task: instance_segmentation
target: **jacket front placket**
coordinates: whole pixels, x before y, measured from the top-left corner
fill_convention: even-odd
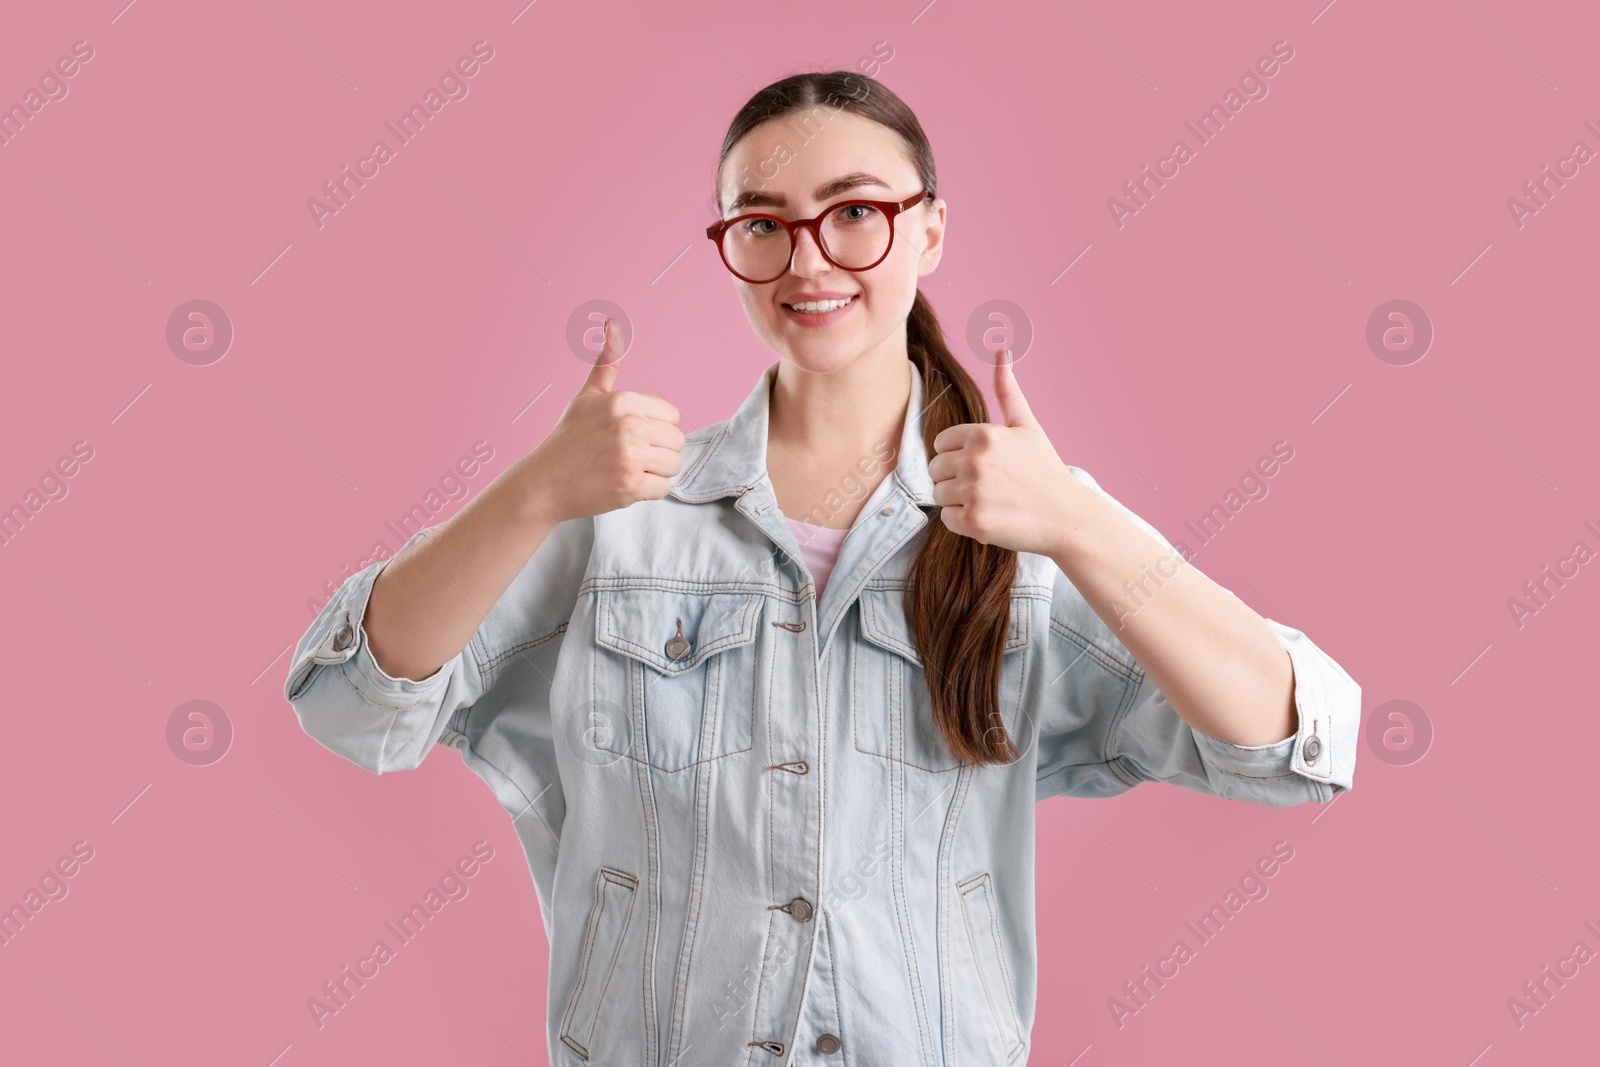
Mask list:
[[[772,541],[781,583],[799,585],[798,593],[769,599],[763,627],[771,632],[770,681],[764,734],[756,742],[763,802],[750,813],[766,812],[766,823],[755,836],[765,842],[766,862],[759,877],[764,880],[765,899],[751,904],[768,910],[767,934],[755,991],[749,1063],[777,1062],[789,1055],[785,1043],[795,1029],[816,942],[815,910],[823,896],[823,762],[815,615],[810,577],[805,572],[793,534],[777,504],[769,481],[764,474],[758,482],[741,488],[734,506]],[[786,556],[793,566],[781,565]]]

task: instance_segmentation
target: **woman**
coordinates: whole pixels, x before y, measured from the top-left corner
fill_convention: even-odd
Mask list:
[[[553,1063],[966,1065],[1021,1063],[1035,1014],[1034,803],[1048,796],[1107,797],[1149,779],[1268,806],[1328,800],[1352,784],[1360,688],[1302,633],[1263,618],[1185,563],[1159,533],[1060,459],[1029,409],[1006,356],[992,370],[1003,422],[991,424],[981,392],[951,353],[916,280],[938,267],[946,216],[928,143],[912,112],[880,82],[840,72],[790,76],[756,93],[731,123],[718,166],[719,223],[709,229],[755,331],[779,356],[731,418],[684,437],[668,400],[617,388],[620,337],[608,321],[605,350],[547,438],[447,522],[415,534],[397,556],[352,575],[301,639],[285,692],[309,734],[373,772],[416,767],[436,743],[455,746],[512,815],[532,869],[551,946],[548,1033]]]

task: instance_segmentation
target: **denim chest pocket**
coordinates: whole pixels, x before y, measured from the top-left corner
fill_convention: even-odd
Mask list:
[[[950,771],[968,764],[951,753],[933,718],[932,702],[920,654],[903,606],[901,588],[868,588],[861,591],[858,603],[860,632],[864,640],[856,649],[852,674],[852,711],[854,746],[860,751],[931,771]],[[1031,599],[1013,594],[1007,638],[1003,650],[999,698],[1000,713],[1009,736],[1021,748],[1016,722],[1022,702],[1022,678],[1025,656],[1015,654],[1029,644]]]
[[[751,750],[759,681],[759,631],[764,595],[745,591],[688,592],[650,587],[601,590],[597,597],[594,699],[585,705],[591,718],[605,715],[612,721],[587,723],[588,744],[601,751],[642,761],[662,771],[680,771],[702,762]]]

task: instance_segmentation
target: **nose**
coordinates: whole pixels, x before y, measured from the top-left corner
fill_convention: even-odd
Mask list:
[[[801,276],[811,276],[827,270],[832,266],[821,251],[814,233],[810,227],[800,227],[795,237],[792,251],[790,268],[791,272]]]

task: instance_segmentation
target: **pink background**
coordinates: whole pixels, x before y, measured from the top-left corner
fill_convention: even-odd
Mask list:
[[[753,335],[704,231],[715,154],[729,118],[757,87],[797,70],[851,67],[887,41],[880,77],[917,111],[933,142],[950,211],[946,258],[924,287],[958,348],[973,310],[994,297],[1022,306],[1036,334],[1017,376],[1061,453],[1174,540],[1280,438],[1296,454],[1194,563],[1261,612],[1306,630],[1364,686],[1364,720],[1388,700],[1414,701],[1435,730],[1426,758],[1403,765],[1364,739],[1352,793],[1329,808],[1264,809],[1149,785],[1109,802],[1051,800],[1039,808],[1040,1008],[1031,1063],[1538,1064],[1592,1056],[1600,963],[1591,963],[1520,1029],[1505,1002],[1600,923],[1591,757],[1600,745],[1592,684],[1600,567],[1591,563],[1519,629],[1506,602],[1600,523],[1594,440],[1594,247],[1600,191],[1592,162],[1519,229],[1505,202],[1600,124],[1599,17],[1575,3],[1245,3],[1190,5],[936,3],[761,5],[720,2],[347,4],[103,0],[13,6],[0,39],[0,104],[18,99],[78,39],[95,55],[0,153],[5,414],[0,421],[0,506],[18,502],[81,439],[94,456],[0,553],[9,692],[0,903],[14,902],[78,840],[95,854],[0,956],[0,1060],[83,1064],[544,1063],[546,946],[533,887],[507,816],[456,756],[438,749],[418,771],[377,778],[307,739],[281,693],[291,646],[333,584],[479,439],[495,450],[472,492],[541,440],[586,370],[564,340],[568,315],[592,298],[619,303],[637,333],[618,385],[666,395],[695,427],[727,417],[773,356]],[[319,1031],[304,1003],[479,838],[496,852],[460,900]],[[1270,888],[1119,1030],[1106,1004],[1279,839],[1295,851]],[[305,204],[478,39],[495,50],[468,88],[319,230]],[[1105,205],[1280,39],[1295,50],[1255,100],[1119,230]],[[1402,367],[1379,360],[1364,339],[1369,315],[1393,298],[1420,304],[1437,333],[1425,358]],[[220,304],[236,333],[224,359],[194,367],[168,349],[167,318],[194,298]],[[167,720],[194,698],[219,704],[235,732],[225,759],[194,767],[168,749]]]

